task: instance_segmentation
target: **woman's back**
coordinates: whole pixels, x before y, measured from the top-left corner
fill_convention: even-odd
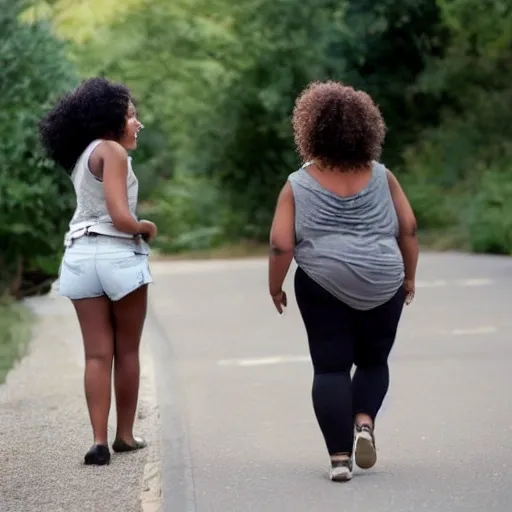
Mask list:
[[[289,176],[295,203],[295,229],[296,237],[295,258],[299,266],[313,279],[346,304],[356,309],[367,310],[387,302],[402,284],[404,276],[403,259],[397,242],[398,230],[398,220],[389,188],[386,167],[374,161],[370,171],[341,175],[336,180],[331,171],[317,173],[315,168],[310,169],[307,164]]]
[[[76,208],[70,223],[69,235],[81,230],[85,227],[97,233],[124,238],[134,238],[131,234],[121,232],[115,228],[107,207],[104,185],[103,181],[91,171],[90,163],[98,146],[104,141],[99,138],[90,143],[80,156],[71,174],[71,178],[76,194]],[[135,219],[138,197],[138,182],[131,165],[131,158],[128,158],[127,189],[128,208]]]

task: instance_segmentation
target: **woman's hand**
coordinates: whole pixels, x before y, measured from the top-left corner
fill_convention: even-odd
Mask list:
[[[152,222],[147,220],[143,220],[139,222],[140,229],[140,233],[145,241],[149,243],[155,239],[157,235],[158,231],[156,225]]]
[[[272,294],[272,299],[276,308],[280,315],[281,314],[282,314],[284,310],[287,306],[287,297],[285,292],[281,290],[277,294],[273,295]]]
[[[405,292],[405,304],[408,305],[411,303],[414,297],[415,293],[415,283],[413,279],[405,279],[403,285]]]

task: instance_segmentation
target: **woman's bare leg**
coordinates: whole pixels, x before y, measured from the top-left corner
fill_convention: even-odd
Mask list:
[[[114,384],[116,396],[117,414],[117,427],[116,440],[122,441],[130,446],[134,446],[133,428],[138,399],[140,371],[139,354],[140,341],[147,311],[147,285],[144,285],[117,302],[113,302],[113,312],[115,331],[114,371]]]
[[[103,445],[108,445],[108,418],[111,400],[111,375],[114,347],[114,341],[111,314],[111,301],[105,297],[98,297],[76,300],[72,301],[78,316],[83,338],[85,357],[85,372],[84,379],[86,399],[93,431],[94,444]]]

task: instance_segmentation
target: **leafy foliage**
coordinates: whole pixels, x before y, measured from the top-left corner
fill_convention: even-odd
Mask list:
[[[468,217],[468,222],[472,251],[483,253],[512,254],[512,173],[510,168],[505,172],[501,169],[497,171],[489,170],[482,177],[480,189],[471,205]]]
[[[153,193],[151,202],[146,207],[144,213],[156,223],[162,233],[155,241],[155,246],[167,252],[177,252],[183,250],[199,250],[217,247],[226,238],[225,227],[228,223],[229,213],[222,205],[219,189],[206,179],[195,177],[187,173],[173,177],[172,186],[166,186]]]
[[[125,82],[134,92],[145,129],[139,139],[140,146],[134,157],[144,201],[141,213],[158,221],[161,235],[158,246],[167,252],[206,248],[241,239],[265,240],[277,193],[288,175],[300,163],[294,147],[290,120],[295,97],[310,80],[336,79],[369,91],[381,107],[389,129],[382,160],[398,174],[413,204],[421,229],[464,233],[472,250],[511,253],[509,210],[512,148],[509,139],[512,61],[512,7],[505,0],[340,0],[248,0],[239,4],[221,0],[128,0],[121,3],[110,0],[42,0],[24,12],[24,20],[47,19],[56,34],[69,40],[66,50],[51,35],[43,23],[21,25],[15,14],[7,16],[11,28],[0,32],[4,87],[0,108],[0,130],[4,130],[0,190],[7,199],[0,204],[1,237],[9,236],[10,263],[17,262],[21,254],[30,266],[54,268],[61,238],[55,234],[65,224],[71,203],[67,182],[38,153],[33,126],[48,98],[75,80],[68,61],[72,60],[81,76],[102,75]],[[19,3],[0,0],[6,13]],[[20,63],[12,57],[22,47]]]
[[[13,301],[3,296],[0,300],[0,386],[4,381],[6,376],[14,363],[25,355],[27,346],[30,339],[31,329],[33,321],[33,314],[27,308],[20,304],[13,303]]]
[[[1,17],[0,22],[0,122],[0,236],[2,251],[0,255],[1,283],[17,296],[20,289],[24,272],[35,267],[55,275],[63,235],[73,203],[68,179],[53,166],[43,155],[38,142],[37,124],[49,101],[57,94],[74,83],[74,75],[65,58],[63,45],[56,40],[44,23],[25,24],[18,21],[22,5],[11,0],[0,0]]]
[[[507,107],[512,99],[511,70],[509,64],[512,58],[512,7],[509,2],[494,0],[479,2],[475,0],[439,0],[441,12],[450,37],[442,57],[432,59],[416,84],[416,89],[444,99],[439,125],[424,131],[416,144],[405,151],[408,168],[413,176],[414,188],[419,189],[426,180],[445,192],[455,193],[464,199],[465,206],[458,209],[455,222],[468,231],[470,248],[480,252],[512,253],[511,231],[512,213],[508,206],[512,199],[511,181],[512,147],[509,134],[512,115]]]
[[[176,3],[143,0],[129,12],[120,12],[119,18],[84,50],[73,50],[83,69],[90,74],[105,74],[129,84],[141,102],[140,110],[148,126],[157,120],[162,134],[161,161],[182,176],[187,173],[199,176],[213,186],[222,187],[217,197],[233,211],[219,231],[227,238],[266,238],[275,198],[287,175],[299,165],[293,142],[290,118],[296,96],[310,81],[333,78],[350,82],[374,92],[389,120],[392,143],[385,159],[392,163],[400,162],[400,139],[415,133],[426,119],[433,122],[436,116],[424,114],[432,105],[423,93],[402,94],[423,69],[425,52],[438,55],[441,42],[437,7],[429,0],[379,3],[351,1],[252,0],[236,5],[225,1],[181,0]],[[393,57],[399,51],[405,60],[400,62]],[[170,189],[166,197],[175,197]]]

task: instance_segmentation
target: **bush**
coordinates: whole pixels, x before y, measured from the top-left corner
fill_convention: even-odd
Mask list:
[[[31,325],[33,317],[29,310],[19,304],[14,304],[10,301],[0,297],[0,384],[2,384],[12,365],[24,355],[30,337]]]
[[[139,138],[137,149],[133,154],[133,163],[139,184],[139,200],[143,201],[150,198],[153,194],[157,194],[161,187],[165,185],[165,182],[173,176],[174,162],[167,138],[160,127],[156,123],[150,125],[144,129]],[[145,122],[143,113],[140,121]]]
[[[153,194],[150,202],[141,205],[141,217],[146,216],[156,223],[160,233],[154,243],[155,247],[165,252],[180,252],[186,250],[200,250],[220,246],[226,239],[227,235],[225,227],[229,224],[229,215],[223,203],[220,189],[212,181],[205,178],[188,175],[177,174]]]
[[[501,0],[399,0],[330,2],[258,0],[249,3],[152,0],[125,3],[110,9],[110,16],[95,8],[89,13],[85,29],[82,10],[67,10],[63,17],[64,2],[52,2],[55,25],[75,40],[74,54],[78,65],[86,74],[105,75],[127,83],[140,101],[140,116],[148,128],[141,136],[139,149],[134,156],[145,212],[159,222],[161,238],[156,242],[164,250],[199,249],[237,239],[267,240],[276,197],[287,175],[299,165],[293,142],[290,120],[295,97],[309,81],[334,78],[367,90],[380,106],[389,129],[382,159],[398,174],[412,204],[421,230],[465,243],[471,232],[472,247],[503,251],[508,244],[505,204],[497,206],[495,196],[506,193],[507,178],[498,176],[510,151],[510,135],[512,91],[510,79],[512,10]],[[47,242],[34,239],[33,233],[24,236],[31,247]],[[5,101],[8,119],[12,114],[12,98]],[[39,260],[36,266],[55,266],[51,260]],[[24,85],[22,72],[11,83]],[[491,174],[480,189],[482,172]],[[24,225],[16,224],[14,229],[23,233]],[[491,184],[503,180],[503,189]]]
[[[419,229],[436,229],[445,228],[454,224],[457,220],[451,204],[449,198],[445,196],[445,192],[438,186],[424,182],[408,183],[406,180],[403,187],[414,211]]]
[[[492,169],[483,174],[479,191],[475,196],[471,204],[468,217],[468,228],[470,239],[470,246],[473,252],[512,255],[512,159],[508,164],[508,172]]]
[[[38,275],[56,276],[63,236],[74,205],[71,183],[67,176],[44,157],[38,139],[37,124],[50,101],[75,83],[75,76],[65,56],[63,45],[53,37],[49,28],[42,23],[25,24],[19,20],[24,3],[11,0],[0,0],[1,17],[0,22],[0,66],[1,72],[0,87],[0,265],[2,272],[0,279],[0,296],[5,289],[17,296],[23,295],[22,289],[23,277],[29,271],[38,271]]]

